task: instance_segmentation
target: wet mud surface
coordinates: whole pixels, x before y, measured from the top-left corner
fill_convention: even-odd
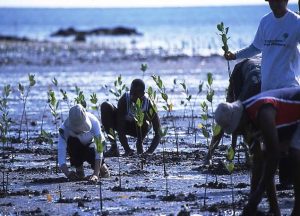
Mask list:
[[[242,149],[238,151],[234,161],[235,167],[231,175],[225,165],[227,150],[230,143],[230,137],[226,136],[214,155],[211,166],[204,165],[205,156],[208,150],[207,141],[202,134],[200,129],[188,130],[191,120],[195,125],[202,124],[200,102],[206,99],[206,90],[195,98],[194,112],[196,117],[191,118],[191,108],[180,105],[185,96],[181,88],[174,86],[174,79],[181,81],[185,80],[191,94],[196,95],[200,81],[206,81],[206,74],[211,71],[214,76],[214,86],[215,91],[214,106],[224,99],[224,90],[228,84],[227,73],[227,64],[218,56],[190,58],[186,57],[154,58],[147,56],[137,58],[125,54],[114,60],[119,51],[109,54],[114,50],[108,49],[100,56],[90,54],[98,47],[72,44],[66,47],[62,44],[55,45],[44,43],[39,44],[33,43],[0,43],[0,50],[8,50],[0,62],[0,80],[1,90],[4,85],[11,84],[12,92],[9,100],[10,116],[13,120],[10,130],[8,142],[0,147],[0,215],[181,215],[239,215],[247,201],[250,181],[249,165],[245,162],[245,155]],[[164,145],[160,144],[153,155],[142,156],[136,155],[129,157],[122,156],[124,152],[121,148],[121,158],[105,158],[111,173],[110,178],[102,178],[100,182],[93,184],[86,180],[70,181],[56,168],[57,129],[47,103],[47,91],[52,88],[61,102],[58,126],[67,117],[68,105],[62,100],[58,90],[62,89],[66,91],[72,103],[76,93],[75,86],[79,86],[88,100],[94,91],[97,95],[100,103],[107,100],[116,104],[115,98],[109,92],[119,73],[128,87],[133,78],[144,78],[147,86],[155,86],[151,78],[152,73],[160,75],[165,84],[170,99],[174,106],[173,116],[168,117],[162,107],[164,102],[160,98],[157,104],[163,127],[170,127]],[[23,107],[18,89],[18,83],[28,84],[28,73],[35,74],[37,83],[30,92],[26,106],[28,131],[24,123],[20,139],[18,139],[19,124]],[[283,215],[290,215],[293,203],[293,190],[280,190],[278,194],[280,207]],[[50,144],[49,139],[42,139],[40,135],[41,127],[49,133],[54,142]],[[268,207],[265,196],[259,208],[263,212],[259,215],[267,215]],[[142,75],[140,71],[140,63],[148,62],[149,69]],[[145,150],[149,147],[153,134],[151,131],[144,145]],[[86,176],[91,175],[92,171],[88,164],[84,164]],[[130,139],[130,146],[135,150],[135,139]],[[58,80],[58,87],[53,86],[52,81],[54,77]],[[32,48],[33,57],[28,56],[27,51]],[[76,59],[88,52],[85,58]],[[90,110],[98,116],[98,112]]]

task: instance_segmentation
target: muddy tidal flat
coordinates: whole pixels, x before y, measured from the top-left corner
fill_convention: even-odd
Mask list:
[[[230,137],[226,135],[215,153],[210,166],[204,166],[204,160],[208,150],[208,139],[204,137],[201,126],[205,124],[202,118],[203,111],[200,105],[204,101],[209,104],[208,121],[212,122],[212,111],[220,101],[225,101],[225,90],[228,85],[227,63],[220,55],[202,56],[173,55],[167,50],[132,49],[89,43],[33,41],[25,42],[14,42],[0,41],[0,82],[1,96],[4,86],[10,85],[11,91],[7,99],[8,115],[11,121],[5,142],[1,142],[0,169],[0,215],[182,215],[239,215],[248,199],[250,178],[249,166],[246,161],[244,150],[241,146],[237,149],[234,161],[235,167],[231,175],[226,168],[226,157],[230,142]],[[105,158],[112,175],[95,184],[85,181],[68,181],[56,167],[57,129],[67,116],[69,106],[75,103],[75,99],[81,90],[87,103],[87,109],[99,117],[99,111],[92,109],[91,95],[95,93],[98,99],[96,107],[106,100],[116,105],[116,97],[110,90],[116,90],[115,82],[119,76],[127,88],[135,77],[144,79],[147,88],[151,86],[158,91],[152,76],[160,76],[173,108],[169,115],[164,109],[165,103],[159,93],[157,100],[158,110],[163,128],[168,128],[168,132],[154,154],[142,156],[135,154],[129,157],[122,156],[124,152],[121,148],[121,157]],[[283,215],[290,215],[294,199],[292,190],[279,190],[278,194],[280,207]],[[58,116],[54,118],[49,107],[48,94],[49,90],[54,91],[59,104],[57,111]],[[213,74],[212,87],[215,91],[212,104],[206,101],[207,89],[207,73]],[[265,197],[259,207],[262,215],[267,215],[268,205]],[[144,144],[145,151],[149,146],[153,135],[151,131]],[[34,76],[36,83],[31,88],[28,78],[29,74]],[[19,83],[25,88],[26,104],[20,92]],[[90,175],[93,171],[85,164],[86,175]],[[141,64],[147,64],[147,71],[141,72]],[[135,150],[135,139],[130,138],[130,145]],[[69,100],[64,100],[62,92],[67,94]],[[182,82],[186,85],[188,93],[182,87]],[[187,101],[187,95],[191,95],[191,102]],[[201,93],[198,89],[202,82],[203,84]],[[236,62],[231,62],[231,70]]]

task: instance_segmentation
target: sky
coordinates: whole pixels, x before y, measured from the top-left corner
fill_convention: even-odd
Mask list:
[[[238,5],[261,4],[266,4],[265,0],[0,0],[0,7],[55,7],[53,8],[60,7],[98,7],[102,8],[111,7],[173,7],[196,6],[210,6],[233,5]],[[297,0],[289,0],[290,3],[297,3]]]

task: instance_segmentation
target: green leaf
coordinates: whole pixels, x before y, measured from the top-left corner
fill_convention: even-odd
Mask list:
[[[11,91],[11,87],[8,83],[8,85],[5,85],[3,89],[3,93],[4,97],[6,97],[7,98],[12,90]]]
[[[56,78],[55,77],[52,79],[52,83],[56,86],[58,86],[58,82]]]
[[[89,96],[91,97],[90,100],[92,104],[97,104],[98,101],[96,93],[91,93],[93,94]]]
[[[165,137],[167,133],[168,129],[168,127],[163,128],[165,129],[161,128],[160,127],[159,133],[161,137]]]
[[[221,126],[217,124],[216,123],[213,129],[213,135],[216,136],[220,134],[221,130]]]
[[[233,148],[231,146],[228,150],[227,155],[227,159],[230,161],[232,161],[234,158],[235,153]]]
[[[217,24],[217,29],[222,32],[223,30],[221,24]]]
[[[141,64],[141,68],[140,68],[142,72],[145,72],[147,70],[148,66],[147,64]]]
[[[209,138],[210,136],[210,135],[206,127],[203,127],[202,129],[202,133],[205,138]]]
[[[207,93],[207,95],[206,99],[211,103],[212,103],[214,94],[214,90],[211,90],[211,91]]]
[[[165,102],[166,100],[166,103],[168,99],[168,95],[165,93],[161,93],[161,95]]]
[[[213,77],[212,73],[207,73],[207,81],[210,87],[212,85],[213,81]]]
[[[153,94],[153,90],[151,86],[149,86],[148,89],[148,95],[151,97]]]
[[[18,89],[22,95],[23,93],[24,95],[24,87],[20,82],[18,85]]]
[[[229,165],[228,163],[226,167],[229,172],[232,173],[234,169],[234,163],[229,163]]]
[[[30,83],[30,87],[34,86],[36,83],[35,79],[35,75],[28,74],[29,81]]]
[[[97,152],[100,153],[102,153],[104,149],[104,141],[102,141],[101,137],[96,137],[95,135],[94,140],[97,148]]]
[[[203,86],[203,82],[199,84],[198,89],[198,94],[200,94],[202,92]]]
[[[184,88],[182,89],[186,90],[186,84],[184,83],[180,83],[180,85]]]

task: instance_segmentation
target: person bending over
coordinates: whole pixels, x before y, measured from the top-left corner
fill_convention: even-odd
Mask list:
[[[238,101],[231,103],[220,103],[215,112],[215,120],[223,129],[226,133],[230,134],[234,132],[246,136],[258,136],[262,138],[264,144],[262,147],[258,145],[252,147],[253,151],[253,164],[252,171],[251,188],[249,200],[243,211],[243,215],[256,215],[257,207],[261,200],[265,191],[266,191],[270,206],[270,212],[275,215],[280,215],[280,210],[278,204],[274,179],[280,157],[283,154],[288,154],[293,164],[289,168],[293,176],[294,191],[295,201],[292,216],[300,215],[300,124],[300,87],[292,87],[275,90],[267,91],[250,98],[244,102]],[[247,137],[250,139],[254,137]]]
[[[101,132],[100,127],[100,123],[98,119],[92,113],[86,112],[85,108],[82,105],[78,104],[70,108],[68,117],[59,129],[58,142],[58,161],[61,171],[71,180],[77,180],[84,179],[85,176],[83,166],[84,161],[87,161],[91,166],[93,170],[93,174],[88,179],[92,181],[97,181],[100,173],[101,173],[101,177],[109,177],[109,171],[105,163],[101,163],[103,155],[103,153],[99,154],[96,149],[97,149],[93,139],[99,139],[104,142],[104,138]],[[70,164],[76,168],[76,172],[72,171],[69,171],[68,167],[66,164],[66,156],[68,152],[70,159]]]
[[[136,145],[137,153],[141,155],[144,151],[143,146],[143,142],[152,126],[154,131],[154,136],[150,146],[146,152],[150,154],[154,152],[159,143],[161,138],[160,133],[161,128],[160,124],[160,120],[158,114],[154,109],[154,105],[145,95],[145,86],[144,82],[140,79],[134,79],[131,84],[130,91],[123,94],[118,102],[117,107],[107,102],[101,103],[101,117],[102,123],[107,134],[109,134],[117,132],[119,140],[125,151],[125,156],[133,155],[134,151],[130,147],[126,135],[132,136],[137,138]],[[138,98],[142,101],[142,110],[144,114],[144,119],[143,124],[140,131],[134,118],[134,106]],[[117,144],[116,139],[109,136],[109,139],[111,143],[111,148],[106,152],[104,154],[105,157],[116,157],[120,156]]]

